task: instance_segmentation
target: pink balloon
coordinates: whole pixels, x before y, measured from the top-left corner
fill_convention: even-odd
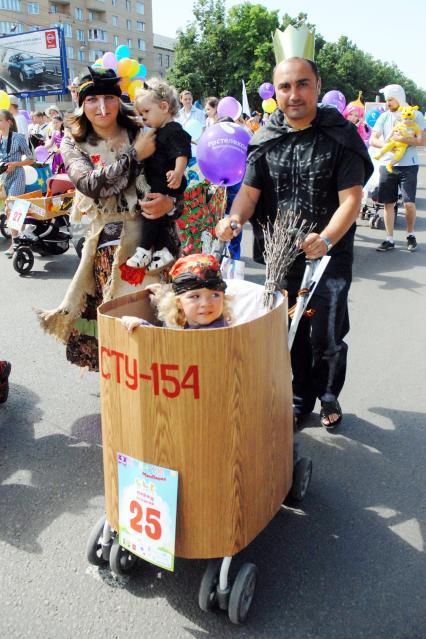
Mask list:
[[[240,117],[242,110],[241,104],[234,98],[230,96],[226,96],[219,101],[217,109],[217,114],[219,118],[225,117],[229,117],[233,119],[237,119]]]
[[[39,146],[35,149],[34,153],[36,160],[40,163],[44,163],[47,159],[49,156],[49,149],[48,149],[44,146]]]
[[[107,52],[102,56],[102,61],[103,65],[105,68],[116,69],[118,63],[115,54],[111,52]]]

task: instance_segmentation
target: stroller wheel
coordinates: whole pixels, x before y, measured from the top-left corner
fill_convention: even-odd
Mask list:
[[[299,502],[303,500],[307,492],[310,482],[312,474],[312,460],[307,457],[301,457],[295,462],[293,473],[293,481],[290,493],[291,498]]]
[[[245,622],[254,597],[257,578],[257,567],[252,563],[244,563],[240,569],[237,575],[231,590],[229,601],[228,613],[230,621],[235,624],[241,624]]]
[[[199,606],[202,610],[207,612],[212,610],[216,606],[217,600],[217,587],[219,583],[220,566],[220,562],[211,559],[208,564],[201,581],[198,600]]]
[[[86,553],[88,562],[93,565],[101,567],[106,566],[108,562],[103,555],[103,550],[101,542],[105,521],[105,516],[102,516],[91,530],[86,547]]]
[[[1,236],[2,234],[5,239],[10,239],[11,235],[11,234],[7,226],[7,219],[6,215],[3,213],[1,214],[0,215],[0,230]]]
[[[30,248],[26,247],[21,247],[16,250],[13,259],[13,266],[16,271],[21,275],[28,274],[31,270],[33,266],[34,262],[34,257],[33,253]]]
[[[377,229],[381,229],[382,227],[382,221],[380,217],[378,215],[375,219],[374,224],[374,228]]]
[[[111,547],[110,556],[110,560],[109,560],[111,571],[118,576],[125,576],[132,570],[138,558],[128,550],[119,544],[119,536],[117,534]]]

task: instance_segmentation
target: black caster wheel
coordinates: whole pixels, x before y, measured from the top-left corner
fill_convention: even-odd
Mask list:
[[[137,557],[125,548],[122,547],[119,543],[119,536],[117,534],[111,547],[109,562],[111,570],[113,573],[119,576],[124,576],[129,574],[133,568],[137,560]]]
[[[382,227],[382,221],[380,217],[375,218],[374,227],[376,229],[381,229]]]
[[[75,245],[75,249],[78,256],[81,259],[83,247],[85,242],[85,238],[83,237],[81,237],[77,242]]]
[[[2,213],[1,215],[0,213],[0,230],[1,236],[2,234],[5,239],[9,239],[11,238],[11,234],[9,229],[7,226],[7,219],[6,214]]]
[[[26,247],[22,247],[15,250],[13,258],[13,267],[19,274],[23,275],[28,274],[31,270],[33,266],[34,262],[34,257],[33,253],[30,249]]]
[[[104,558],[102,551],[103,551],[101,543],[104,525],[106,520],[105,516],[102,516],[92,529],[87,542],[86,551],[87,560],[91,564],[100,567],[104,567],[108,565],[108,560]]]
[[[199,591],[198,601],[200,609],[206,612],[210,611],[217,606],[217,587],[219,583],[220,566],[220,562],[211,560],[208,564],[201,581]]]
[[[257,579],[257,567],[251,563],[246,563],[240,568],[232,587],[229,600],[228,613],[230,621],[235,624],[241,624],[245,622],[251,606],[254,596]]]
[[[293,471],[293,481],[290,493],[291,498],[299,502],[303,500],[307,492],[310,482],[312,474],[312,459],[305,457],[300,457],[295,463]]]

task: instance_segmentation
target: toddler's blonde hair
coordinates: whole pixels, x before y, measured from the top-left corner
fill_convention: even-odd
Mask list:
[[[182,308],[178,303],[179,296],[173,292],[171,285],[164,285],[152,296],[152,300],[157,309],[157,317],[169,327],[182,328],[186,325],[187,320]],[[223,317],[228,325],[232,324],[233,317],[230,305],[231,297],[225,294],[223,305]]]
[[[143,97],[149,96],[148,97],[158,104],[164,101],[169,105],[169,111],[170,115],[175,116],[178,112],[180,107],[177,92],[174,86],[168,84],[164,81],[154,77],[146,82],[146,87],[137,90],[135,96],[135,107],[140,113],[140,103]]]

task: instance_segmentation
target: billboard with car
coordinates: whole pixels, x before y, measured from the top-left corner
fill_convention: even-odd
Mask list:
[[[0,38],[0,89],[23,98],[35,96],[55,95],[66,93],[68,83],[65,46],[63,30],[60,26],[54,28],[46,29],[4,36]]]

